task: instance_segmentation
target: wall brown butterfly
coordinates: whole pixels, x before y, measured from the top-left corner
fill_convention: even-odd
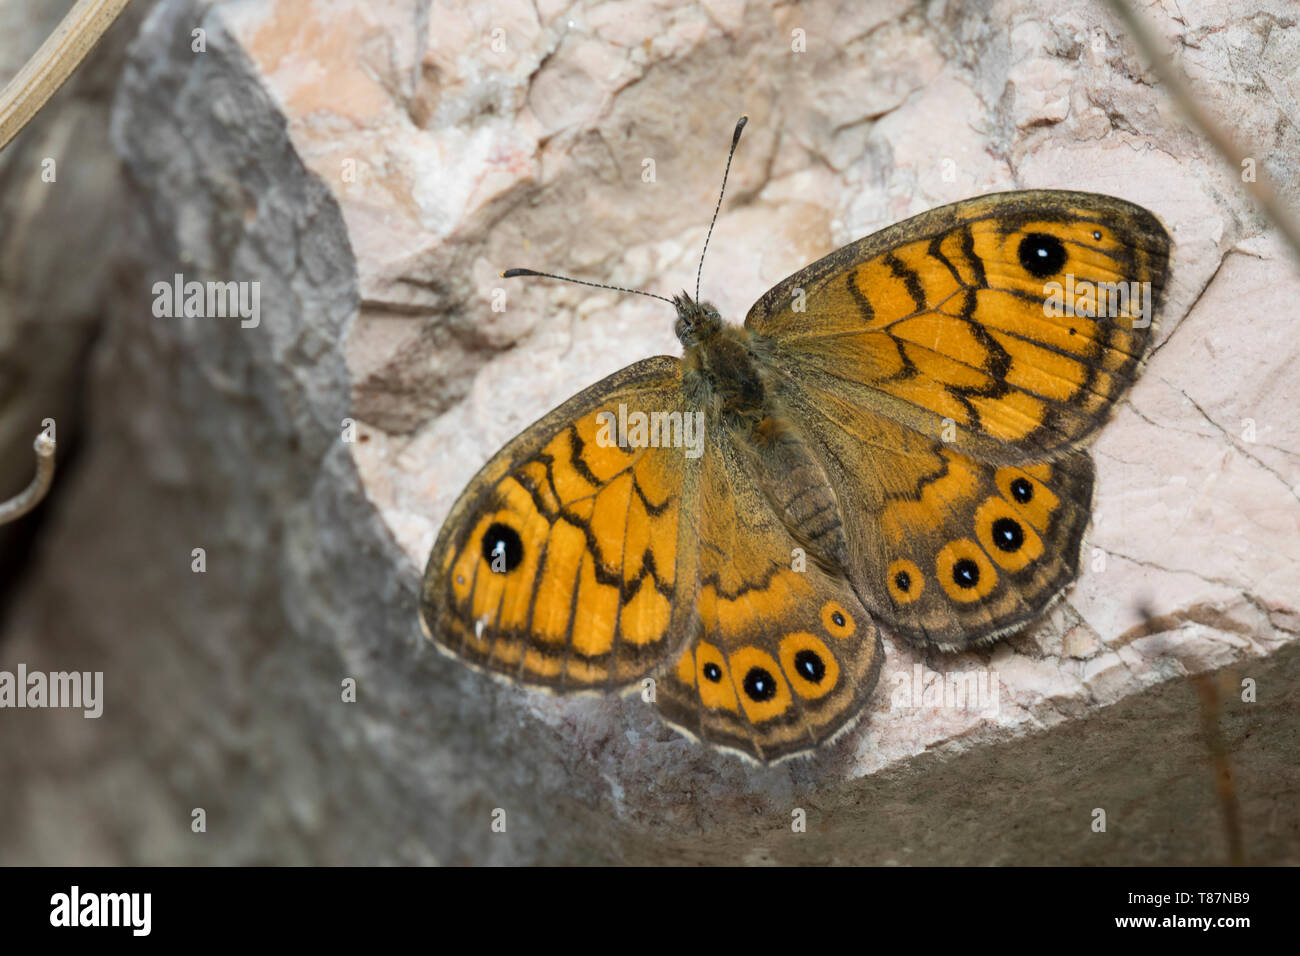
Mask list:
[[[1075,579],[1091,505],[1095,470],[1085,447],[1140,372],[1168,274],[1170,238],[1153,213],[1121,199],[1079,191],[1031,190],[987,195],[931,210],[845,246],[780,282],[750,309],[743,326],[726,325],[713,305],[684,294],[672,299],[683,356],[646,358],[584,390],[523,431],[485,464],[454,505],[431,552],[422,583],[420,618],[429,638],[450,654],[515,683],[561,692],[637,690],[651,676],[661,716],[677,730],[759,762],[771,762],[811,750],[853,724],[876,685],[883,657],[879,627],[918,645],[952,651],[989,641],[1031,623]]]

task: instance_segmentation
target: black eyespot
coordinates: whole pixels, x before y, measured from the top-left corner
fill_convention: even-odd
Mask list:
[[[1019,503],[1024,504],[1029,502],[1033,498],[1034,490],[1032,485],[1029,481],[1022,477],[1014,480],[1009,487],[1013,498]]]
[[[1024,542],[1024,534],[1021,525],[1016,521],[1007,517],[1003,517],[994,521],[992,528],[992,538],[996,547],[1005,552],[1014,552],[1020,549]]]
[[[703,671],[704,677],[711,682],[717,683],[721,680],[722,674],[720,667],[716,663],[710,662],[704,665]]]
[[[1102,235],[1101,231],[1094,230],[1092,234],[1093,239],[1099,241],[1102,239]]]
[[[766,669],[755,667],[749,670],[744,679],[743,686],[746,693],[751,699],[757,702],[764,702],[774,697],[776,693],[776,685],[773,677]]]
[[[1021,240],[1018,249],[1018,257],[1023,268],[1036,278],[1044,279],[1060,272],[1066,261],[1067,255],[1063,244],[1056,236],[1040,233],[1030,233]]]
[[[819,655],[811,650],[806,649],[798,652],[794,660],[796,672],[806,680],[814,684],[820,683],[826,673],[825,664]]]
[[[845,627],[847,620],[842,612],[838,611],[834,611],[831,616],[833,623],[838,627]]]
[[[895,574],[894,581],[896,587],[900,592],[907,593],[910,591],[911,583],[911,576],[906,570],[900,570]]]
[[[980,574],[978,565],[972,560],[968,558],[964,558],[957,561],[953,567],[952,572],[954,583],[963,588],[974,588],[978,583]]]
[[[481,547],[483,556],[493,570],[499,570],[504,573],[511,571],[522,562],[524,553],[523,543],[517,531],[507,525],[497,522],[489,527],[482,540]],[[503,563],[498,559],[503,557]]]

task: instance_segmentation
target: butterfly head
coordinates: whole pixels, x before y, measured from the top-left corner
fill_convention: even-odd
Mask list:
[[[710,339],[722,329],[724,324],[716,307],[711,303],[694,301],[687,293],[683,292],[672,300],[677,312],[675,334],[684,347],[690,348]]]

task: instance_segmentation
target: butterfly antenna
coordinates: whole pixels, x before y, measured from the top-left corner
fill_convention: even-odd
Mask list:
[[[735,128],[724,175],[723,182],[701,255],[697,275],[697,283],[695,299],[699,302],[703,261],[720,208],[725,190],[731,164],[743,129],[748,121],[748,115],[742,115]]]
[[[504,278],[510,278],[524,276],[542,277],[597,288],[652,297],[673,304],[672,300],[656,294],[634,289],[620,287],[546,273],[524,268],[513,268],[503,271],[500,275]]]

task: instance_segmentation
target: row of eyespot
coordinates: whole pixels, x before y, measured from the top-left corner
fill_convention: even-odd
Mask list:
[[[915,601],[924,589],[925,581],[924,575],[913,561],[906,559],[896,559],[886,571],[889,592],[895,604],[902,605]],[[956,557],[945,552],[967,542],[959,541],[950,544],[941,555],[937,563],[940,575],[946,570],[951,581],[960,591],[956,592],[949,591],[950,595],[962,599],[961,591],[974,592],[983,577],[978,559],[972,556]],[[993,520],[989,528],[991,541],[995,548],[1007,555],[1013,555],[1021,550],[1027,540],[1024,526],[1014,518],[1004,515]],[[1034,486],[1027,478],[1017,477],[1009,483],[1010,496],[1020,505],[1028,504],[1034,498]],[[969,541],[969,550],[973,555],[978,549]],[[987,573],[993,574],[991,566]],[[972,594],[971,599],[979,595]]]
[[[820,638],[806,632],[794,632],[783,636],[779,648],[780,664],[764,650],[753,647],[744,647],[731,651],[729,663],[746,665],[740,687],[748,698],[756,704],[768,703],[778,695],[780,684],[773,671],[784,671],[795,689],[805,698],[814,699],[829,693],[838,682],[838,666],[834,655]],[[839,602],[827,601],[821,609],[821,622],[827,633],[834,638],[847,639],[856,632],[856,620]],[[701,656],[716,656],[716,660],[697,661],[701,680],[721,687],[725,676],[721,650],[703,643],[696,651]]]

